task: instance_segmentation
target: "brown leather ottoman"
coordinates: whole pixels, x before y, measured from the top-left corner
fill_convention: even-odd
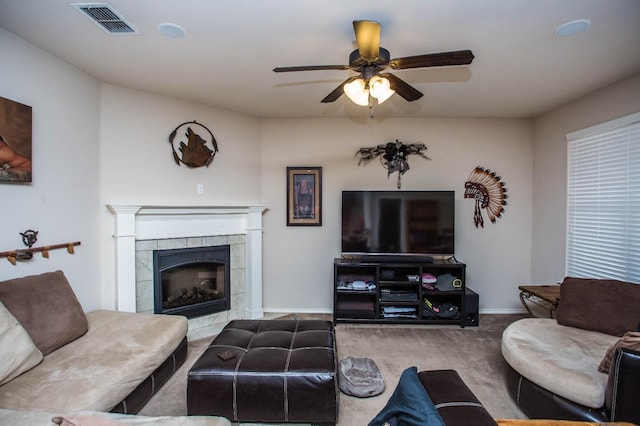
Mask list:
[[[329,321],[307,320],[235,320],[228,324],[194,364],[188,373],[187,396],[188,415],[210,415],[223,416],[232,421],[268,422],[321,423],[336,424],[338,416],[338,390],[337,357],[333,324]],[[225,361],[221,353],[229,352],[236,356]]]

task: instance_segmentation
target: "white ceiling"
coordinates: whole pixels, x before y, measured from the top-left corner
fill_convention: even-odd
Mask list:
[[[640,0],[289,0],[110,0],[109,4],[141,31],[142,35],[109,35],[68,4],[71,0],[0,0],[0,26],[104,82],[171,96],[260,117],[327,117],[368,116],[367,108],[355,106],[344,95],[331,105],[319,102],[354,72],[337,70],[273,73],[275,66],[320,65],[346,65],[355,44],[352,21],[366,19],[381,22],[381,46],[389,50],[392,58],[447,51],[471,49],[476,59],[468,66],[392,71],[425,95],[411,104],[397,95],[374,109],[377,117],[532,117],[640,71]],[[590,19],[593,25],[586,31],[571,37],[558,37],[553,32],[560,24],[577,19]],[[158,34],[157,25],[168,21],[186,28],[186,36],[180,40]]]

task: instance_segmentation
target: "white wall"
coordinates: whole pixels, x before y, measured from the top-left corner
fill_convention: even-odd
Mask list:
[[[640,73],[567,104],[555,110],[542,115],[535,120],[534,127],[533,222],[532,269],[532,283],[551,283],[561,281],[565,275],[565,264],[567,161],[567,149],[566,134],[578,130],[640,111]]]
[[[107,208],[107,204],[115,204],[241,206],[261,204],[260,163],[261,149],[259,120],[230,112],[172,98],[106,84],[102,84],[100,94],[100,216],[101,258],[105,265],[110,265],[101,278],[103,306],[110,308],[116,306],[116,294],[114,267],[115,261],[114,216]],[[168,137],[179,124],[194,120],[206,126],[214,134],[219,150],[209,167],[191,168],[175,163]],[[197,184],[204,184],[204,194],[197,194]]]
[[[263,199],[270,209],[265,216],[264,251],[264,305],[266,311],[330,311],[332,307],[333,259],[340,256],[340,192],[345,189],[373,189],[396,190],[396,173],[388,179],[386,171],[377,160],[358,167],[355,154],[359,148],[378,145],[398,139],[406,143],[421,142],[426,144],[431,162],[412,155],[409,161],[411,168],[402,178],[402,190],[456,190],[456,256],[467,265],[468,285],[479,293],[481,310],[497,312],[520,310],[517,286],[530,282],[531,226],[532,127],[530,120],[454,119],[364,119],[360,120],[326,119],[264,120],[262,140]],[[321,227],[286,227],[286,192],[285,179],[287,166],[323,166],[323,223]],[[509,204],[503,217],[493,224],[485,218],[485,228],[476,229],[473,224],[474,201],[463,198],[464,184],[473,168],[478,165],[489,168],[501,175],[509,192]]]
[[[0,96],[28,105],[32,107],[32,144],[33,182],[29,184],[16,184],[0,183],[0,197],[2,201],[0,235],[0,252],[24,247],[19,233],[31,228],[39,232],[37,246],[82,241],[74,256],[68,255],[65,249],[52,251],[48,260],[37,253],[32,260],[12,265],[5,259],[0,259],[0,280],[51,271],[59,269],[64,271],[84,308],[90,310],[100,307],[99,286],[101,263],[98,254],[98,175],[99,167],[98,148],[99,86],[96,80],[0,28],[0,51],[3,55],[0,70]]]

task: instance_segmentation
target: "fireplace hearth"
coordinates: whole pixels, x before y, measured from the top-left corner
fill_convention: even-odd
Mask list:
[[[159,250],[153,250],[153,263],[154,277],[153,281],[154,295],[154,313],[183,315],[189,318],[193,318],[219,312],[230,310],[230,245],[216,246]]]

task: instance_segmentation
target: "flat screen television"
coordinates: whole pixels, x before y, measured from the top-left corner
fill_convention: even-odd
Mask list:
[[[409,255],[454,256],[455,191],[369,191],[342,191],[342,255]]]

